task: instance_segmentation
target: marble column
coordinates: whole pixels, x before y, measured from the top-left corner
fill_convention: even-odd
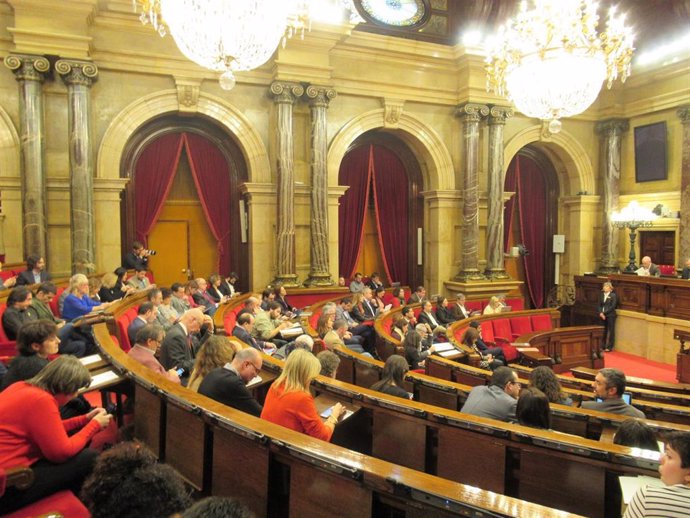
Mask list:
[[[327,157],[327,110],[329,103],[336,96],[336,92],[333,88],[310,86],[306,88],[305,94],[309,101],[311,116],[311,176],[312,180],[311,191],[311,247],[310,251],[311,263],[309,278],[304,282],[305,286],[332,286],[333,282],[329,268],[328,198]]]
[[[95,64],[83,61],[59,60],[54,67],[61,76],[68,90],[68,122],[70,174],[71,220],[71,256],[73,273],[92,273],[95,269],[95,244],[93,198],[93,160],[91,134],[91,116],[90,87],[96,79],[98,70]]]
[[[277,251],[277,263],[275,283],[280,283],[288,287],[299,286],[298,277],[296,273],[295,248],[294,174],[293,104],[304,94],[303,86],[293,83],[274,82],[269,89],[277,106],[277,170],[278,176]]]
[[[503,198],[504,188],[504,127],[507,119],[513,115],[513,111],[510,107],[498,106],[491,106],[488,119],[489,131],[489,168],[487,241],[486,245],[487,253],[487,267],[484,275],[491,279],[508,279],[504,264],[504,202]]]
[[[463,226],[461,260],[461,270],[455,278],[459,281],[485,280],[485,276],[478,270],[479,236],[479,207],[478,184],[479,149],[479,126],[481,119],[489,114],[489,109],[486,105],[467,103],[457,108],[456,114],[463,122],[463,168],[464,180],[462,193],[463,199]]]
[[[682,148],[681,152],[682,156],[681,173],[681,195],[680,210],[679,233],[679,249],[680,267],[685,266],[685,262],[690,256],[690,106],[686,106],[679,109],[677,113],[681,120],[683,127]]]
[[[618,234],[611,221],[612,212],[618,209],[621,167],[621,156],[622,134],[628,130],[629,126],[628,120],[622,119],[610,119],[596,123],[596,130],[600,137],[601,146],[600,173],[603,180],[602,201],[602,243],[600,267],[597,272],[604,275],[619,272],[618,257]]]
[[[30,55],[8,55],[4,61],[6,66],[14,72],[19,85],[20,95],[19,115],[20,122],[21,172],[24,256],[35,254],[46,258],[47,238],[46,193],[43,104],[42,84],[50,67],[49,61],[42,56]]]

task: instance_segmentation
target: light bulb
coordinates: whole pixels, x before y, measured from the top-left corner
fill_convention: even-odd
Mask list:
[[[551,134],[556,134],[560,132],[562,128],[562,124],[560,120],[558,119],[554,119],[550,121],[548,125],[548,129]]]
[[[226,91],[232,90],[236,84],[236,80],[231,70],[227,70],[219,77],[219,84],[222,89]]]

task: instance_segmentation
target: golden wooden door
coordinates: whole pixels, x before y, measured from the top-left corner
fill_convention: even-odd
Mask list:
[[[156,255],[149,258],[149,266],[154,273],[157,285],[168,287],[175,282],[187,282],[187,272],[190,266],[189,247],[189,222],[185,220],[167,220],[159,219],[148,239],[149,248],[156,251]]]
[[[363,273],[366,278],[373,272],[378,272],[383,282],[388,283],[389,281],[386,276],[382,252],[379,241],[378,229],[376,223],[374,206],[371,203],[366,214],[362,247],[357,263],[355,271]]]

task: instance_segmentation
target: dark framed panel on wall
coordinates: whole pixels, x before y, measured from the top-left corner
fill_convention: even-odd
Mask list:
[[[636,127],[634,131],[635,155],[635,166],[636,182],[640,183],[643,182],[667,180],[667,134],[666,121]]]

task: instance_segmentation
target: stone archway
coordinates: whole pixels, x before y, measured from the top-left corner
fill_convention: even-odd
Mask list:
[[[19,262],[23,260],[22,209],[21,177],[20,162],[20,143],[18,134],[8,113],[0,106],[0,189],[2,193],[2,212],[0,216],[0,253],[4,254],[8,263]]]

